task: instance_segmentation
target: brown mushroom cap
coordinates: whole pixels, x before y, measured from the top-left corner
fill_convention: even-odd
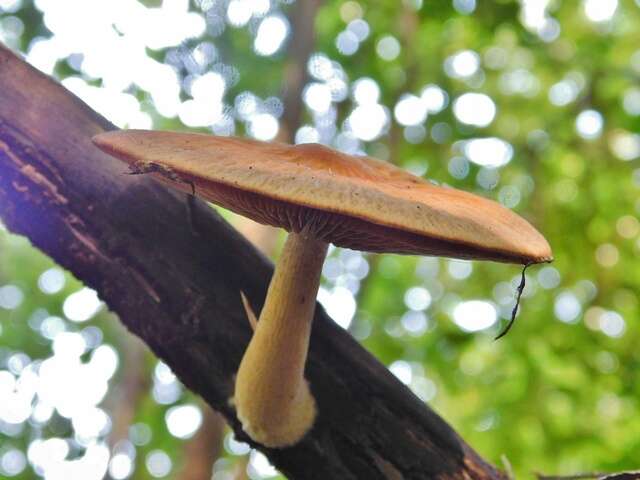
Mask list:
[[[150,173],[174,187],[200,196],[214,203],[260,222],[298,232],[307,224],[311,224],[316,235],[321,239],[339,246],[365,251],[431,255],[521,263],[537,263],[552,260],[551,249],[542,235],[524,219],[496,202],[455,189],[437,186],[385,162],[367,157],[350,156],[316,144],[292,146],[244,139],[199,134],[131,130],[103,133],[92,139],[99,148],[129,163],[134,171]]]

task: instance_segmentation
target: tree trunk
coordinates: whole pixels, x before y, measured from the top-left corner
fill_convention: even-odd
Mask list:
[[[453,430],[345,332],[329,319],[321,307],[317,307],[306,374],[319,407],[319,416],[311,433],[297,446],[275,451],[256,445],[242,432],[230,402],[236,370],[252,332],[238,293],[243,290],[256,312],[261,310],[273,266],[202,201],[168,190],[144,175],[125,175],[126,167],[91,145],[91,136],[114,127],[55,82],[0,46],[0,216],[11,231],[28,236],[32,243],[95,290],[134,335],[138,335],[171,368],[186,386],[203,397],[214,409],[222,413],[239,438],[262,450],[281,471],[293,479],[505,479],[504,475],[480,458]]]

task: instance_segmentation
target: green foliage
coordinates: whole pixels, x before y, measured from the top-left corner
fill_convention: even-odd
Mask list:
[[[404,93],[418,95],[427,84],[436,84],[447,93],[450,105],[423,121],[424,137],[392,119],[387,129],[372,141],[359,143],[366,152],[418,172],[435,181],[501,201],[531,221],[548,238],[556,258],[552,265],[527,269],[527,285],[517,322],[510,334],[496,343],[492,340],[511,312],[520,269],[512,266],[393,256],[366,255],[370,274],[354,283],[357,310],[349,328],[356,337],[426,400],[481,454],[499,466],[505,456],[519,478],[530,478],[533,472],[571,473],[639,468],[640,455],[639,306],[640,274],[636,259],[639,250],[640,124],[640,3],[621,0],[611,21],[589,21],[583,1],[549,1],[543,16],[551,33],[531,27],[523,2],[506,0],[482,1],[466,14],[461,6],[476,2],[382,0],[374,2],[326,2],[317,14],[315,50],[339,63],[351,87],[358,78],[372,77],[380,88],[380,102],[391,114]],[[22,240],[2,232],[0,240],[0,285],[19,286],[25,298],[17,309],[0,310],[0,368],[12,352],[22,351],[34,359],[50,356],[50,342],[34,331],[29,320],[40,309],[63,318],[62,302],[81,286],[68,275],[64,289],[50,296],[37,288],[38,275],[54,265]],[[252,50],[258,19],[239,29],[228,26],[221,35],[187,40],[181,47],[188,50],[204,40],[214,43],[220,54],[220,63],[237,69],[237,82],[228,83],[223,100],[230,109],[238,94],[249,90],[262,99],[282,95],[288,57],[284,49],[272,56],[257,56]],[[165,449],[179,465],[182,460],[181,442],[168,433],[163,415],[169,406],[156,403],[146,391],[132,420],[151,426],[153,441],[139,450],[135,478],[150,478],[142,459],[153,449]],[[465,157],[463,140],[497,136],[513,148],[511,160],[496,170],[466,160],[456,165],[453,159]],[[467,91],[487,94],[497,106],[496,118],[485,127],[467,126],[456,118],[451,103]],[[494,306],[502,320],[477,333],[464,332],[454,321],[456,307],[468,300],[481,300]],[[25,29],[11,44],[27,52],[34,37],[49,34],[35,5],[27,1],[16,12],[0,12],[0,23],[18,17]],[[370,31],[354,55],[342,55],[335,38],[357,17],[367,21]],[[447,59],[463,50],[473,50],[481,62],[477,73],[457,79],[446,71]],[[148,93],[136,85],[129,87],[158,128],[185,129],[178,119],[158,116]],[[127,344],[110,315],[104,311],[89,322],[104,330],[104,340],[123,354]],[[335,133],[341,133],[356,104],[351,96],[335,104]],[[599,113],[604,124],[591,138],[575,124],[585,110]],[[387,61],[379,55],[380,41],[389,34],[401,45],[398,56]],[[411,315],[408,293],[413,286],[427,290],[430,301]],[[42,437],[71,435],[69,423],[55,422],[38,431]],[[31,426],[5,440],[23,451],[31,439]],[[84,74],[61,58],[54,72],[63,77]],[[104,403],[113,406],[124,373],[120,368]],[[327,291],[347,284],[344,278],[324,278]],[[235,117],[236,133],[243,134],[250,122]],[[156,364],[149,358],[142,374],[148,378]],[[307,108],[304,122],[312,126],[317,117]],[[149,53],[162,62],[169,48]],[[328,260],[346,264],[337,249]],[[36,478],[28,468],[18,479]],[[76,332],[86,327],[67,322]]]

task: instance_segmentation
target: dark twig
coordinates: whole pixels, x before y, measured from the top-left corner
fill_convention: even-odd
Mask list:
[[[535,474],[538,480],[574,480],[597,479],[601,478],[607,474],[601,473],[595,473],[584,473],[564,476],[560,475],[546,475],[539,473]]]
[[[569,475],[547,475],[536,473],[537,480],[582,480],[586,479],[609,480],[636,480],[640,479],[640,470],[630,471],[614,473],[593,472]]]
[[[514,307],[512,311],[511,318],[505,329],[498,335],[493,340],[497,340],[501,338],[507,334],[513,325],[517,314],[522,294],[525,287],[526,280],[525,275],[526,269],[533,263],[528,263],[524,265],[521,275],[521,280],[519,285],[517,288],[516,298],[516,302]]]

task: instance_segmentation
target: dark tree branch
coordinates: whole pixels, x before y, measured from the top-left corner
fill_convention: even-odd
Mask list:
[[[97,133],[115,128],[66,90],[0,46],[0,216],[11,231],[28,236],[32,243],[97,291],[124,324],[168,364],[186,386],[199,394],[228,420],[239,439],[252,443],[240,429],[231,402],[235,372],[251,334],[238,293],[243,290],[257,313],[261,309],[273,266],[204,203],[168,190],[143,175],[124,175],[125,166],[94,148],[89,139]],[[266,453],[272,462],[292,479],[501,479],[505,476],[481,459],[439,416],[427,407],[344,331],[335,325],[318,305],[312,335],[307,374],[319,407],[319,417],[310,435],[292,449],[272,450],[252,444]]]

